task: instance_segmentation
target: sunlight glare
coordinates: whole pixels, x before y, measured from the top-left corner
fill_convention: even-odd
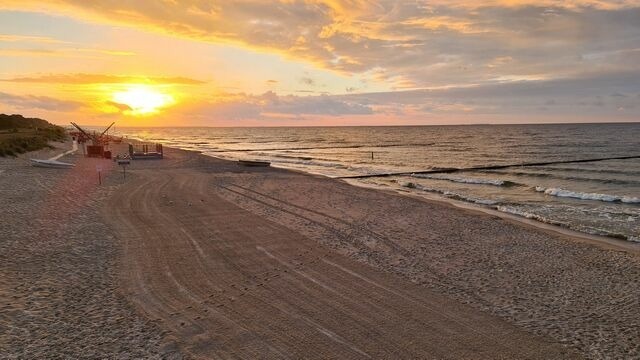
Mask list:
[[[125,90],[116,92],[113,95],[113,101],[122,104],[126,105],[132,109],[128,112],[134,115],[143,115],[157,112],[161,108],[167,106],[174,102],[174,98],[170,95],[162,92],[155,88],[143,85],[132,85]]]

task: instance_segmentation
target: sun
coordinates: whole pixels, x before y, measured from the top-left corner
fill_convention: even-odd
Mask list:
[[[124,90],[113,93],[112,98],[114,102],[125,105],[129,108],[125,112],[135,115],[143,115],[155,113],[160,109],[174,103],[174,98],[169,94],[167,94],[153,87],[144,85],[131,85]]]

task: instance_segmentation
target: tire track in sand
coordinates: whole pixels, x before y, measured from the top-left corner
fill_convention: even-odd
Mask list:
[[[110,201],[108,219],[120,237],[125,248],[123,262],[123,283],[129,296],[142,312],[159,323],[184,352],[196,358],[350,358],[555,358],[572,356],[558,346],[530,335],[510,325],[394,276],[382,273],[337,254],[287,228],[251,213],[220,197],[208,185],[208,175],[190,169],[143,171],[136,171],[136,179],[125,185]]]

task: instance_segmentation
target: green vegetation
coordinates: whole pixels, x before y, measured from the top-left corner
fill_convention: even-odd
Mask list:
[[[20,115],[10,115],[0,114],[0,157],[9,156],[14,156],[21,153],[38,150],[49,146],[49,141],[63,141],[66,137],[66,132],[62,127],[51,124],[44,120],[36,118],[26,118]]]

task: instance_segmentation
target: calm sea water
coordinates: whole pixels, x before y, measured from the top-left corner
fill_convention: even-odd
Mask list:
[[[200,151],[208,155],[230,159],[257,159],[271,161],[274,166],[296,169],[332,177],[404,171],[408,172],[449,167],[458,168],[489,165],[640,155],[640,123],[623,124],[502,125],[391,127],[251,128],[120,128],[117,133],[141,139],[160,142],[175,147]],[[419,194],[434,194],[566,227],[583,232],[617,237],[640,243],[640,159],[628,159],[529,167],[514,167],[500,170],[465,172],[449,174],[413,175],[362,179],[357,181],[369,185],[400,188]]]

